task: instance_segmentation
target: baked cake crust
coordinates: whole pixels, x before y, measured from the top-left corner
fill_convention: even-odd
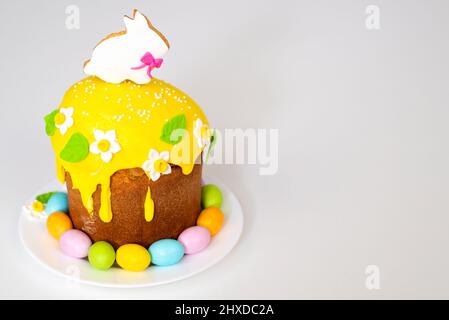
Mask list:
[[[201,210],[201,180],[202,164],[195,164],[193,171],[188,175],[183,174],[180,167],[173,165],[171,174],[162,176],[156,181],[151,181],[141,168],[121,169],[111,176],[111,206],[113,217],[111,221],[106,223],[101,220],[98,214],[101,204],[101,186],[99,185],[93,195],[93,204],[94,210],[92,214],[88,213],[82,202],[80,192],[72,187],[72,180],[70,174],[66,172],[66,177],[70,216],[75,227],[87,233],[94,242],[103,240],[108,242],[116,249],[124,244],[135,243],[147,247],[159,239],[171,238],[176,239],[181,232],[187,228],[194,225]],[[145,219],[144,203],[149,186],[151,190],[151,197],[154,202],[154,217],[149,223]]]

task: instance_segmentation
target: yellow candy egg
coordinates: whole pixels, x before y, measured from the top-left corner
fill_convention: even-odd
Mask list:
[[[150,255],[147,249],[137,244],[126,244],[119,247],[116,253],[116,261],[118,265],[122,268],[126,270],[133,271],[141,271],[145,269],[150,265],[151,259]]]
[[[62,212],[55,211],[47,219],[46,226],[47,224],[47,229],[48,231],[54,238],[59,239],[64,232],[73,228],[72,222],[68,215]]]
[[[197,220],[197,225],[205,228],[208,229],[211,235],[212,236],[216,235],[221,229],[223,225],[224,221],[224,215],[220,209],[215,207],[211,207],[204,209],[200,214]]]

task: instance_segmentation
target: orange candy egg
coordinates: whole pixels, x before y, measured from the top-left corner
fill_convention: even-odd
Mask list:
[[[48,231],[54,238],[59,239],[64,232],[73,228],[73,226],[71,220],[68,216],[68,215],[62,212],[53,212],[47,219],[47,229]]]
[[[216,235],[221,229],[223,225],[224,219],[224,215],[220,209],[215,207],[210,207],[205,209],[200,213],[200,214],[197,220],[197,225],[205,228],[208,229],[212,236]]]

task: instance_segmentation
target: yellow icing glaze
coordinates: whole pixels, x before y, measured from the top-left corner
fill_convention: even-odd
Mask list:
[[[65,182],[65,172],[70,173],[74,188],[80,191],[83,203],[89,212],[93,213],[93,204],[92,195],[100,184],[101,188],[101,203],[99,215],[102,221],[109,222],[113,218],[110,206],[110,178],[117,171],[123,169],[141,167],[149,157],[149,151],[153,149],[159,152],[168,151],[170,156],[168,163],[180,166],[184,174],[190,174],[195,163],[202,151],[193,132],[196,120],[200,119],[204,125],[208,125],[207,119],[200,108],[193,100],[180,90],[165,82],[154,78],[149,84],[140,85],[130,81],[125,81],[119,84],[107,83],[96,77],[87,77],[71,87],[66,93],[58,109],[73,107],[73,123],[64,134],[58,128],[51,137],[52,145],[55,152],[57,176],[61,182]],[[80,133],[86,137],[90,145],[96,141],[93,130],[100,130],[104,132],[115,130],[117,142],[120,146],[120,151],[112,155],[112,159],[108,162],[104,162],[99,154],[89,153],[85,159],[75,163],[64,161],[60,156],[61,151],[74,133]],[[177,145],[168,144],[160,139],[163,126],[172,118],[184,113],[186,120],[186,131],[181,141]],[[152,202],[149,189],[144,207],[149,210],[145,214],[146,221],[151,221],[153,215],[150,202]],[[104,142],[99,148],[106,148],[110,146]],[[58,118],[58,125],[66,119],[62,117]]]
[[[145,210],[145,219],[148,223],[149,222],[153,219],[154,215],[154,203],[151,197],[151,191],[149,186],[148,189],[146,196],[144,208]]]

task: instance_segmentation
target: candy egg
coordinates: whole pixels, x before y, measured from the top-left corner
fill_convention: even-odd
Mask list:
[[[204,185],[202,188],[202,193],[201,197],[202,205],[203,208],[214,207],[220,208],[222,204],[222,194],[220,190],[217,186],[212,184],[207,184],[209,185]]]
[[[185,249],[185,254],[193,254],[197,253],[201,251],[207,247],[210,241],[211,236],[209,230],[201,226],[194,226],[186,229],[179,235],[178,240],[181,244],[182,243]]]
[[[116,260],[119,266],[126,270],[133,271],[141,271],[147,268],[151,262],[151,258],[149,253],[147,249],[137,244],[127,244],[120,246],[116,253]]]
[[[183,245],[179,241],[172,239],[163,239],[155,242],[149,247],[149,251],[152,259],[152,263],[159,266],[166,266],[175,264],[180,261],[184,254],[185,249]]]
[[[58,192],[54,194],[53,194],[48,201],[46,206],[45,211],[48,215],[56,211],[64,212],[68,213],[68,201],[67,194],[63,192]]]
[[[67,255],[76,258],[85,258],[88,254],[88,250],[92,243],[89,237],[83,232],[76,229],[72,229],[67,231],[62,234],[59,240],[59,244],[62,251]]]
[[[115,251],[111,244],[105,241],[98,241],[92,245],[89,249],[88,254],[88,259],[91,265],[95,268],[101,270],[106,270],[110,268],[114,264],[115,260]]]
[[[209,231],[211,235],[212,236],[216,235],[221,229],[223,225],[224,219],[224,215],[220,209],[218,208],[213,207],[209,207],[209,208],[204,209],[200,214],[197,220],[197,225],[200,226],[204,227],[209,230]]]
[[[54,238],[59,239],[64,232],[73,228],[72,222],[70,218],[65,213],[61,212],[53,212],[47,219],[46,223],[48,232],[54,237]]]

